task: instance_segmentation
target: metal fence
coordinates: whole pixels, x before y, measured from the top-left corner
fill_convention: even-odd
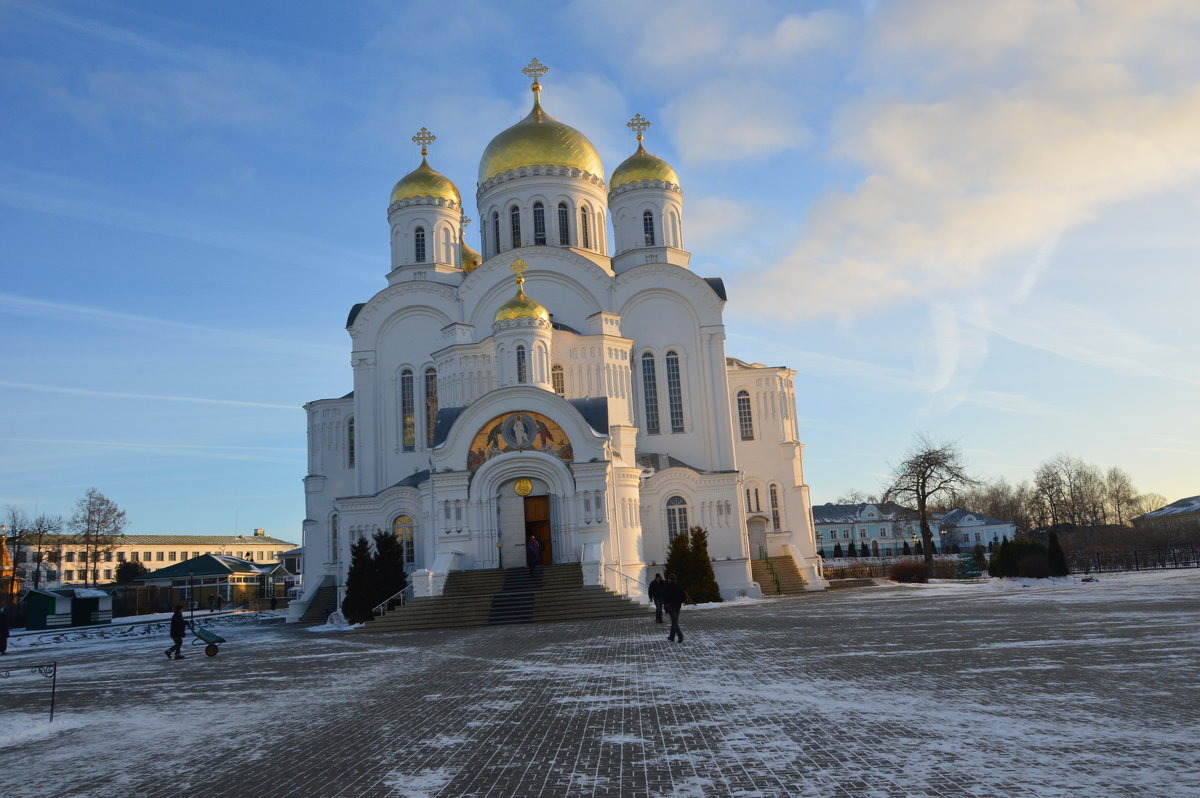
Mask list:
[[[1130,571],[1195,568],[1200,567],[1200,549],[1192,545],[1152,549],[1137,549],[1089,552],[1073,552],[1067,556],[1071,573]]]

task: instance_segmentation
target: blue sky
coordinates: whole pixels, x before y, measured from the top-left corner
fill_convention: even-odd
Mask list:
[[[483,147],[528,110],[528,80],[519,72],[534,55],[551,67],[543,97],[548,111],[591,137],[610,172],[635,146],[625,122],[636,112],[651,119],[646,145],[677,168],[685,191],[685,239],[697,273],[726,278],[728,354],[795,369],[808,481],[817,504],[853,489],[875,491],[918,431],[960,442],[976,475],[1026,480],[1041,461],[1062,452],[1130,472],[1138,489],[1175,499],[1200,492],[1200,276],[1200,7],[1189,0],[1066,2],[630,2],[605,3],[0,3],[0,269],[0,505],[63,514],[92,485],[127,509],[130,532],[231,533],[257,528],[297,541],[304,512],[305,402],[351,390],[346,311],[383,287],[388,264],[386,205],[391,185],[419,162],[411,137],[423,125],[438,135],[429,159],[470,197]]]

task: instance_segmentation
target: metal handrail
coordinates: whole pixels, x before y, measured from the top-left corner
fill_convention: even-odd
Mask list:
[[[413,590],[413,583],[409,582],[398,592],[392,596],[386,599],[372,610],[374,615],[381,616],[391,608],[390,604],[398,599],[399,606],[403,606],[407,602],[409,593]]]
[[[628,593],[628,582],[631,580],[640,584],[644,587],[648,587],[648,583],[636,577],[626,574],[616,567],[606,564],[604,567],[606,571],[611,571],[616,574],[625,581],[623,592],[626,596]]]

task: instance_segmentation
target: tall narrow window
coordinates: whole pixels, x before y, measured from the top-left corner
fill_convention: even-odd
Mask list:
[[[408,515],[400,515],[395,518],[392,527],[392,531],[401,551],[404,564],[409,565],[415,563],[414,528],[413,519]]]
[[[355,436],[355,419],[351,416],[347,422],[346,428],[347,456],[347,464],[349,468],[354,468],[356,459]]]
[[[666,504],[668,543],[680,534],[686,534],[688,530],[687,505],[685,500],[680,496],[676,495],[668,498]]]
[[[570,246],[569,225],[569,212],[566,203],[559,203],[558,208],[558,243],[562,246]]]
[[[502,249],[500,237],[500,220],[498,212],[493,212],[492,217],[493,237],[493,255],[499,253]]]
[[[425,426],[426,447],[431,449],[434,445],[434,439],[436,420],[438,409],[438,399],[437,376],[435,369],[427,368],[424,373],[424,385],[426,413]]]
[[[754,506],[755,512],[761,512],[760,491],[756,486],[753,491],[754,499]]]
[[[588,208],[581,208],[580,223],[580,246],[585,249],[591,249],[590,236],[590,232],[588,216]]]
[[[681,384],[679,357],[674,350],[666,352],[666,371],[671,427],[673,433],[680,433],[684,431],[684,417]]]
[[[425,231],[423,227],[417,227],[414,233],[415,251],[415,262],[421,263],[426,261],[426,248]]]
[[[510,211],[510,217],[512,245],[515,248],[522,246],[521,239],[521,235],[520,212],[518,206],[513,206]]]
[[[655,246],[655,228],[653,214],[648,210],[643,213],[643,219],[644,241],[645,246],[650,247]]]
[[[338,514],[333,514],[330,519],[330,562],[335,563],[338,561],[339,534],[338,525]]]
[[[659,434],[660,430],[657,390],[657,381],[654,358],[651,353],[647,352],[641,358],[646,431],[649,434]]]
[[[769,486],[769,496],[772,525],[773,530],[778,531],[781,529],[781,523],[779,503],[778,490],[776,485],[773,484]]]
[[[415,412],[413,374],[412,369],[405,369],[401,372],[400,381],[402,445],[404,451],[411,451],[415,450],[416,437],[415,432]]]
[[[541,202],[536,202],[533,207],[534,237],[534,245],[545,245],[547,242],[545,216],[544,207]]]
[[[523,384],[527,382],[527,361],[526,350],[523,345],[519,345],[516,349],[517,382]]]
[[[737,406],[739,421],[741,440],[753,440],[754,436],[753,427],[750,397],[747,391],[742,390],[737,393]]]
[[[564,369],[561,364],[554,364],[551,371],[552,381],[552,386],[555,393],[561,397],[565,397],[565,380]]]

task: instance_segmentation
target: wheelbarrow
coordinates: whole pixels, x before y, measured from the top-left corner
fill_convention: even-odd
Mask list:
[[[202,627],[193,625],[192,632],[196,639],[192,640],[192,645],[205,645],[204,651],[207,656],[212,657],[216,656],[219,651],[218,645],[226,642],[226,640],[213,632]]]

